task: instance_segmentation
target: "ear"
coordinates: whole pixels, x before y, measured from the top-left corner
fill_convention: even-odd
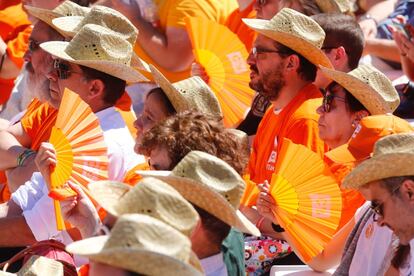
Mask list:
[[[298,56],[294,54],[292,55],[291,55],[287,58],[285,68],[286,71],[296,72],[300,65],[300,60]]]
[[[88,95],[89,99],[99,99],[103,100],[105,93],[105,84],[99,79],[94,79],[89,82],[89,91]]]
[[[355,114],[355,119],[353,119],[359,123],[363,118],[368,116],[370,115],[368,111],[364,110],[360,110],[362,111],[357,111]]]
[[[400,187],[402,193],[407,196],[410,203],[414,204],[414,181],[410,179],[406,179],[401,185],[401,189]]]
[[[337,70],[346,71],[348,71],[348,56],[344,47],[342,46],[339,47],[331,50],[331,53],[327,54],[330,58],[332,62],[332,63]]]

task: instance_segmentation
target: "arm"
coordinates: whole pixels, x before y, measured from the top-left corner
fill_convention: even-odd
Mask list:
[[[410,40],[405,37],[406,36],[399,32],[392,26],[390,28],[395,42],[398,48],[399,53],[400,55],[403,71],[407,76],[410,80],[414,80],[414,43]],[[406,22],[401,22],[404,23]]]
[[[170,71],[183,71],[189,67],[194,58],[192,51],[190,40],[185,28],[171,27],[166,28],[165,33],[151,23],[142,18],[139,8],[135,1],[131,1],[131,5],[126,4],[121,1],[112,1],[112,6],[129,18],[132,23],[138,28],[139,32],[137,41],[147,54],[160,66]]]
[[[27,246],[32,244],[36,242],[34,237],[23,216],[14,216],[16,217],[4,218],[0,218],[0,247],[14,247]]]
[[[20,122],[19,123],[9,127],[7,130],[0,130],[0,170],[4,170],[17,167],[17,159],[20,154],[25,150],[30,147],[31,142],[31,138],[29,136],[24,130]]]
[[[366,44],[364,50],[364,54],[368,54],[391,61],[400,62],[400,54],[398,50],[398,48],[394,40],[382,39],[375,38],[371,39],[366,39]]]

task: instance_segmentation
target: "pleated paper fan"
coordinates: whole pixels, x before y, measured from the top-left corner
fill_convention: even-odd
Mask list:
[[[320,253],[336,232],[341,217],[342,201],[341,191],[335,179],[327,166],[317,154],[302,145],[294,144],[291,140],[284,139],[275,169],[276,173],[272,175],[270,192],[277,205],[275,215],[279,223],[283,227],[293,240],[294,246],[299,252],[306,262]]]
[[[250,106],[255,92],[249,88],[250,75],[250,71],[246,61],[248,54],[244,45],[237,36],[225,26],[210,20],[203,18],[196,18],[190,17],[186,19],[186,27],[190,37],[196,61],[204,67],[209,77],[209,85],[215,93],[221,105],[224,116],[224,122],[227,127],[235,126],[239,121],[243,119],[246,112]]]
[[[66,185],[68,182],[80,185],[88,195],[88,192],[86,188],[89,183],[108,179],[108,165],[107,148],[104,139],[103,132],[100,126],[98,119],[89,106],[75,93],[67,89],[65,89],[55,126],[53,128],[49,142],[54,146],[56,153],[57,163],[51,173],[50,179],[51,185],[49,188],[51,197],[55,199],[55,207],[58,229],[63,231],[64,225],[60,210],[60,206],[58,201],[77,194]]]

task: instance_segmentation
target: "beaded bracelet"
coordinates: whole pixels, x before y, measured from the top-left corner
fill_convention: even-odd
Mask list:
[[[17,158],[17,165],[18,167],[22,167],[27,158],[36,153],[37,152],[30,149],[27,149],[23,151]]]

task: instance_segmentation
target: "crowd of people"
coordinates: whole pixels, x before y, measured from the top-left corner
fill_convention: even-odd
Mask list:
[[[267,275],[278,265],[299,265],[318,272],[331,271],[336,275],[413,275],[414,268],[414,127],[411,123],[414,116],[414,2],[406,0],[67,0],[0,0],[0,266],[4,275],[188,275]],[[319,251],[310,257],[304,255],[289,224],[280,213],[281,203],[275,197],[273,180],[284,160],[286,142],[300,145],[323,163],[339,192],[340,210],[335,230]],[[224,124],[225,110],[218,91],[212,88],[208,67],[196,61],[188,23],[190,17],[206,19],[225,26],[236,35],[247,51],[246,68],[250,69],[249,89],[254,91],[250,107],[238,124],[230,127]],[[68,176],[61,186],[70,194],[57,200],[52,194],[52,175],[64,159],[50,139],[61,110],[70,110],[65,96],[73,92],[90,107],[91,116],[97,118],[105,148],[104,180],[83,184]],[[70,150],[81,148],[99,161],[84,141],[77,141]],[[68,174],[89,174],[81,168],[91,165],[86,162],[68,170]],[[66,229],[60,228],[56,218],[61,213]],[[323,190],[322,183],[317,187],[308,187],[309,191]],[[88,135],[88,130],[75,125],[83,135]],[[226,45],[224,37],[213,42]],[[305,157],[298,154],[294,158],[301,161]]]

